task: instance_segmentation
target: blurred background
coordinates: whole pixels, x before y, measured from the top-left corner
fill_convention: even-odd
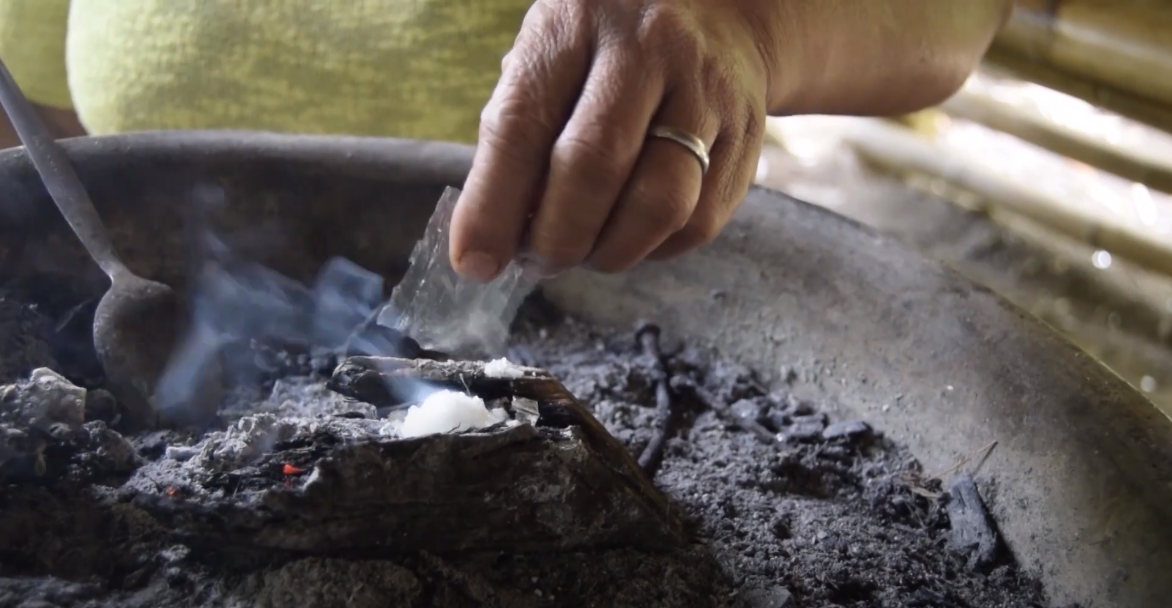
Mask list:
[[[769,143],[759,163],[757,182],[855,219],[913,245],[1042,319],[1148,395],[1166,413],[1172,415],[1172,0],[1019,0],[1012,20],[998,37],[983,66],[959,93],[938,108],[891,120],[817,116],[769,119]]]

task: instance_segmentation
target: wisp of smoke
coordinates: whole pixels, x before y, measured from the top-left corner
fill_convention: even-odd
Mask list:
[[[193,280],[188,293],[191,327],[180,340],[156,391],[156,398],[162,404],[187,403],[198,392],[201,373],[215,356],[228,357],[236,350],[225,347],[254,341],[282,345],[293,349],[317,353],[409,356],[393,332],[355,332],[370,321],[382,304],[384,285],[382,277],[344,258],[333,258],[324,265],[312,285],[307,286],[270,268],[236,255],[227,241],[205,228],[201,258],[196,265]],[[227,358],[223,362],[227,376],[236,382],[248,382],[261,373],[251,361]],[[436,389],[419,382],[417,396],[421,399]]]

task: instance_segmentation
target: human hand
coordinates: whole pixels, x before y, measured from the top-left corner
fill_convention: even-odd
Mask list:
[[[454,268],[466,277],[486,281],[496,276],[521,250],[538,263],[543,274],[552,274],[583,264],[601,272],[619,272],[643,260],[670,258],[711,241],[723,227],[753,180],[763,137],[768,78],[752,20],[742,3],[725,0],[537,0],[526,16],[514,46],[502,63],[502,78],[482,114],[479,145],[451,223],[450,254]],[[656,127],[673,128],[700,139],[708,150],[710,166],[704,174],[699,156],[677,141],[647,135]]]

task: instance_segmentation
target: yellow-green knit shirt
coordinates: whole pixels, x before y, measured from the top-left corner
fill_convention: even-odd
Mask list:
[[[531,0],[0,0],[0,56],[35,103],[75,110],[90,134],[157,129],[231,128],[294,132],[388,136],[475,142],[480,111],[498,78],[501,58],[510,47]]]

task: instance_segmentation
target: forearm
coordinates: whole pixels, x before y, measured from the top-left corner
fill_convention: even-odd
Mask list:
[[[939,103],[956,91],[975,67],[1012,10],[1012,0],[755,0],[762,12],[758,24],[762,50],[769,73],[769,113],[775,115],[816,114],[892,115],[913,111]]]

